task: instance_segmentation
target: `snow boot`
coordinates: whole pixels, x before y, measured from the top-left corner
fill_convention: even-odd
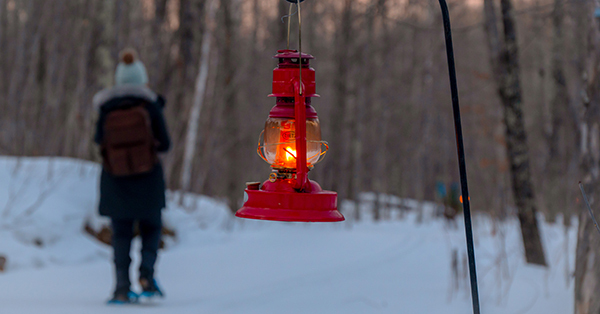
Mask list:
[[[149,298],[160,297],[164,297],[164,295],[162,291],[158,285],[155,279],[140,278],[139,283],[140,281],[140,285],[142,288],[142,292],[139,297]]]

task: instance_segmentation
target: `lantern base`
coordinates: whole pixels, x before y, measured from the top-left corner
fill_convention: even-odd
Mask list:
[[[245,190],[245,202],[242,208],[236,212],[236,216],[242,218],[277,221],[300,222],[335,222],[345,220],[344,216],[337,210],[337,193],[330,191],[323,191],[319,189],[314,189],[310,193],[274,191],[264,190],[265,186],[263,184],[263,190]],[[313,186],[319,186],[313,180]]]

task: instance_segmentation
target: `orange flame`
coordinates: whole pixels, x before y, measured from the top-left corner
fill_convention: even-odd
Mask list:
[[[287,147],[283,149],[286,153],[285,155],[286,161],[294,161],[296,158],[296,150],[295,150],[290,147]]]

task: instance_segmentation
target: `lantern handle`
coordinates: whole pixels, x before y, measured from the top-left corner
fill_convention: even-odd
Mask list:
[[[308,158],[309,159],[311,159],[318,156],[319,158],[316,162],[311,165],[315,165],[319,163],[324,160],[323,156],[328,152],[329,148],[328,142],[324,141],[321,141],[307,140],[307,142],[314,143],[320,143],[320,144],[325,146],[325,150],[319,153]]]

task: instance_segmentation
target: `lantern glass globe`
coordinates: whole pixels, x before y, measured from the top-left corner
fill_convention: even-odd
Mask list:
[[[264,155],[266,159],[274,169],[296,169],[296,163],[295,119],[281,118],[270,118],[265,122],[264,139]],[[318,118],[307,118],[306,123],[307,155],[307,165],[310,169],[320,158],[321,152],[321,130]]]

